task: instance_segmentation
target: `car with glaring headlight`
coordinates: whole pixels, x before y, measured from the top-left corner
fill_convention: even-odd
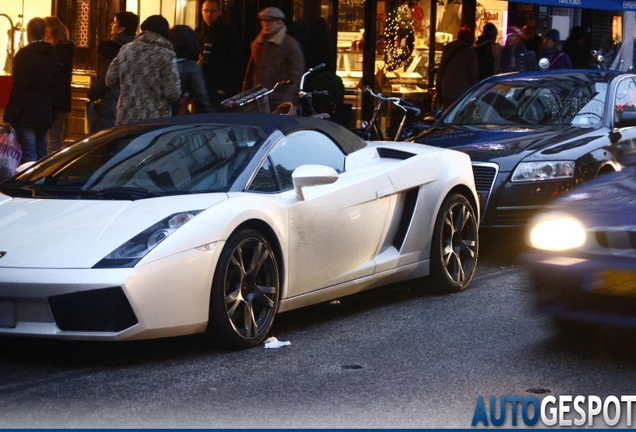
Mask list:
[[[431,275],[429,287],[452,292],[466,289],[477,267],[479,210],[469,156],[459,152],[409,143],[367,142],[331,121],[285,116],[248,114],[212,114],[175,117],[108,129],[54,153],[0,184],[0,335],[35,336],[69,339],[114,340],[146,339],[206,332],[208,338],[231,347],[249,347],[264,341],[277,313],[329,300],[393,282]]]
[[[557,324],[565,328],[581,328],[580,324],[608,324],[636,326],[636,167],[627,166],[621,172],[605,176],[561,197],[552,204],[548,210],[537,215],[529,225],[528,241],[533,250],[522,257],[530,271],[536,303],[539,309],[553,317]]]
[[[567,70],[517,73],[494,76],[477,84],[453,104],[433,126],[411,140],[415,142],[463,151],[471,157],[476,186],[481,200],[482,227],[523,227],[535,213],[559,195],[604,174],[619,171],[622,167],[618,160],[623,152],[631,148],[636,137],[636,74],[602,70]]]

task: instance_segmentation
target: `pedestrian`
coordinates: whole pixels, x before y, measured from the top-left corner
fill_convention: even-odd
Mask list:
[[[543,59],[544,57],[548,62],[547,70],[561,69],[572,69],[572,64],[568,55],[559,49],[560,38],[560,34],[558,30],[554,29],[550,29],[545,33],[540,52],[540,58]]]
[[[569,56],[573,68],[578,69],[583,69],[588,68],[590,61],[590,52],[591,50],[587,45],[585,37],[585,32],[583,28],[579,26],[575,26],[570,29],[570,34],[563,46],[563,51]]]
[[[111,25],[111,40],[103,41],[98,44],[98,53],[100,57],[100,65],[98,75],[89,88],[87,95],[91,102],[95,102],[97,114],[97,118],[91,132],[95,133],[107,128],[114,127],[116,123],[117,104],[119,99],[120,92],[119,88],[111,88],[106,85],[106,75],[111,62],[117,55],[122,46],[133,41],[135,37],[139,23],[139,17],[134,13],[127,11],[123,11],[116,14]]]
[[[177,100],[181,93],[181,88],[176,56],[171,43],[167,38],[169,27],[167,20],[160,15],[151,15],[141,25],[142,32],[130,43],[122,46],[118,54],[112,61],[106,75],[106,85],[120,88],[120,94],[117,108],[116,125],[128,124],[137,121],[171,116],[171,103]]]
[[[437,92],[438,98],[443,104],[445,110],[457,99],[471,87],[479,81],[479,65],[477,55],[473,49],[470,49],[473,43],[474,36],[472,30],[467,26],[463,26],[458,33],[456,40],[449,43],[444,47],[437,77]]]
[[[603,38],[601,44],[601,48],[597,52],[597,54],[603,57],[603,64],[607,70],[608,68],[609,70],[617,55],[617,51],[613,37],[611,35]],[[593,67],[597,67],[599,66],[593,63]]]
[[[542,41],[541,37],[536,34],[536,27],[529,25],[525,25],[522,29],[522,34],[523,42],[527,50],[535,53],[535,58],[538,58],[540,48]]]
[[[49,154],[59,150],[62,146],[62,137],[66,118],[71,109],[71,94],[72,64],[75,44],[69,40],[69,33],[67,28],[56,16],[49,16],[44,18],[46,25],[45,40],[53,45],[58,62],[57,74],[55,78],[55,83],[53,89],[53,96],[54,120],[51,127],[48,132],[47,153]]]
[[[195,30],[201,41],[201,49],[198,60],[203,70],[210,102],[216,111],[220,110],[221,102],[237,93],[241,86],[243,74],[243,52],[238,33],[234,28],[225,23],[221,16],[220,0],[207,0],[202,3],[201,9],[203,20]]]
[[[181,84],[181,96],[178,101],[172,103],[172,114],[177,115],[189,113],[187,106],[191,99],[194,103],[194,108],[196,113],[203,113],[212,112],[212,107],[209,99],[204,76],[202,68],[197,63],[197,59],[199,55],[200,45],[196,32],[186,25],[175,25],[170,31],[168,37],[174,48],[176,54]]]
[[[305,70],[304,58],[300,44],[291,36],[287,34],[287,28],[284,23],[285,15],[281,10],[275,7],[269,7],[259,12],[258,16],[260,21],[261,31],[251,45],[251,53],[244,79],[243,91],[260,84],[270,89],[279,81],[286,80],[294,80],[294,85],[281,86],[273,93],[269,95],[270,108],[272,111],[280,104],[284,102],[296,103],[299,89],[300,80]]]
[[[538,62],[533,51],[527,50],[526,46],[523,42],[522,35],[522,30],[517,26],[513,26],[508,27],[509,32],[506,39],[505,45],[502,50],[501,67],[503,73],[514,72],[534,71],[538,69]]]
[[[37,17],[30,20],[27,25],[27,37],[28,45],[19,50],[14,59],[14,78],[10,95],[3,117],[5,131],[8,132],[15,127],[17,137],[22,147],[22,163],[37,160],[46,156],[47,152],[47,133],[54,121],[53,102],[53,91],[54,81],[57,74],[58,63],[53,46],[44,40],[46,29],[46,22],[41,18]]]
[[[474,49],[477,55],[479,66],[479,79],[482,80],[499,72],[502,47],[496,42],[498,33],[496,26],[492,23],[486,23],[483,28],[482,34],[477,40],[475,44]]]

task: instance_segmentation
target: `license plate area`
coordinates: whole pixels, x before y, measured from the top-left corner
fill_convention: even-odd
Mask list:
[[[15,328],[16,321],[15,318],[15,302],[12,300],[0,299],[0,328]]]
[[[636,296],[636,271],[613,269],[609,269],[595,274],[593,288],[592,292],[600,294],[619,296],[625,296],[632,297]]]

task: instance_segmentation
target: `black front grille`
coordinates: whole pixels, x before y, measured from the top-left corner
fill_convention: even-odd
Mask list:
[[[472,166],[475,184],[476,189],[479,191],[489,192],[492,186],[497,171],[494,167],[477,165]]]
[[[406,237],[407,232],[412,220],[417,201],[419,191],[418,187],[410,190],[406,194],[405,201],[401,218],[396,235],[392,243],[392,244],[396,249],[400,250]]]
[[[377,149],[378,155],[382,158],[388,158],[401,160],[405,160],[411,157],[416,156],[412,153],[394,149],[379,147]]]
[[[497,214],[496,225],[503,226],[525,226],[528,222],[536,213],[539,209],[529,208],[497,208]]]
[[[84,291],[53,296],[48,299],[54,318],[61,331],[111,332],[118,332],[139,323],[121,287],[108,288]]]

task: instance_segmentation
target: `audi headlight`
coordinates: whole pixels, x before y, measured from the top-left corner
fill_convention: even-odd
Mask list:
[[[177,213],[169,216],[153,225],[131,239],[113,251],[95,265],[93,268],[110,268],[133,267],[145,256],[161,242],[171,234],[190,220],[202,210]]]
[[[511,182],[539,181],[544,180],[550,180],[572,178],[574,173],[575,163],[574,161],[545,161],[541,162],[523,162],[519,163],[512,176]]]
[[[555,213],[548,213],[537,218],[531,228],[530,235],[530,243],[532,247],[539,249],[551,251],[561,251],[579,247],[585,243],[586,239],[586,233],[584,225],[576,218],[567,214]]]

